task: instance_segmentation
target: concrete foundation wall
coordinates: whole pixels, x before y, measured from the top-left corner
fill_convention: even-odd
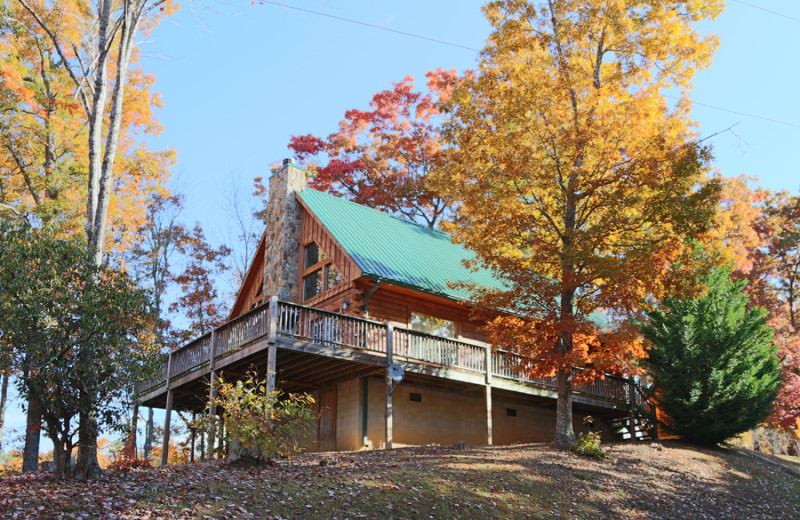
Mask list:
[[[361,429],[361,390],[360,379],[352,379],[338,384],[337,407],[336,426],[337,424],[336,441],[336,449],[341,451],[352,450],[356,450],[362,448]]]
[[[447,445],[462,441],[468,444],[485,444],[485,417],[483,397],[448,392],[421,387],[399,384],[393,391],[393,442],[394,446],[438,444]],[[382,381],[371,379],[368,386],[369,409],[367,435],[372,447],[381,448],[385,443],[385,404],[386,386]],[[421,398],[420,402],[410,401],[411,393],[418,394]]]
[[[401,383],[395,387],[393,397],[393,414],[394,420],[393,441],[395,446],[436,444],[449,445],[462,441],[469,445],[481,445],[486,443],[485,397],[481,395],[452,392]],[[549,442],[553,439],[556,421],[555,404],[548,406],[494,398],[492,414],[494,444]],[[364,386],[361,378],[357,378],[338,383],[336,419],[336,449],[342,451],[363,449],[363,398]],[[371,378],[367,380],[367,448],[381,449],[385,444],[385,417],[386,387],[382,380]],[[601,431],[604,440],[612,440],[614,436],[608,426],[594,414],[594,431]],[[589,413],[574,411],[573,424],[576,434],[587,431],[582,419]],[[411,394],[417,394],[422,401],[411,401]]]
[[[510,444],[516,442],[526,443],[531,442],[549,442],[553,440],[556,424],[555,400],[550,407],[504,401],[496,399],[493,402],[493,438],[494,444]],[[613,436],[608,426],[595,415],[585,412],[573,411],[573,428],[576,434],[588,431],[583,422],[585,415],[592,415],[594,422],[594,431],[602,431],[602,439],[611,440]],[[516,411],[516,416],[509,415],[509,410]]]

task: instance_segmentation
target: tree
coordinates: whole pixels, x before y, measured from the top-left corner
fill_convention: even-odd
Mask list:
[[[450,190],[460,207],[458,221],[452,228],[454,239],[477,253],[477,263],[492,269],[506,284],[508,291],[476,291],[476,299],[485,306],[514,312],[494,319],[486,330],[496,346],[527,356],[533,375],[558,375],[556,446],[567,449],[574,441],[572,422],[572,367],[588,367],[585,378],[597,377],[602,371],[635,372],[634,361],[645,353],[637,332],[624,321],[609,329],[595,316],[601,310],[611,318],[630,314],[658,293],[660,281],[684,250],[688,239],[708,228],[719,187],[704,175],[710,154],[693,140],[686,96],[695,70],[709,65],[717,39],[697,36],[690,23],[719,13],[722,2],[644,1],[611,2],[567,0],[531,1],[507,0],[489,2],[483,9],[494,30],[482,54],[479,70],[461,80],[444,109],[449,117],[442,134],[450,146],[436,179],[441,188]],[[679,87],[683,96],[672,108],[660,94],[667,87]]]
[[[783,368],[783,385],[776,401],[769,423],[783,429],[796,429],[800,418],[800,320],[797,315],[800,310],[800,197],[792,196],[788,192],[766,193],[759,219],[754,226],[764,241],[764,246],[753,249],[752,255],[761,275],[757,280],[762,289],[759,293],[767,295],[760,298],[767,304],[770,315],[770,323],[775,333]]]
[[[79,232],[84,228],[87,215],[89,154],[89,124],[73,81],[48,33],[41,28],[34,17],[17,2],[5,3],[1,24],[0,51],[4,81],[0,86],[0,99],[3,109],[0,113],[0,201],[33,218],[43,227],[65,236]],[[174,158],[174,151],[150,151],[138,137],[141,133],[156,134],[161,130],[153,110],[160,106],[160,97],[151,91],[155,77],[144,74],[140,68],[131,66],[126,75],[126,92],[114,168],[113,192],[109,196],[108,220],[110,229],[108,245],[118,250],[135,241],[135,230],[143,219],[146,201],[152,192],[161,189]],[[63,2],[63,20],[59,23],[60,35],[72,34],[70,23],[81,24],[75,7]],[[136,53],[131,56],[131,65],[136,64]]]
[[[266,188],[262,183],[261,177],[256,180],[258,193],[251,195],[246,188],[242,175],[231,173],[222,189],[224,203],[223,208],[228,217],[235,224],[228,230],[227,243],[233,245],[229,260],[229,268],[232,274],[234,291],[238,289],[244,281],[249,267],[259,243],[260,238],[263,231],[264,216],[260,214],[258,197],[266,194]]]
[[[289,147],[302,162],[307,162],[312,173],[311,187],[342,196],[361,204],[380,209],[435,227],[443,220],[451,218],[454,208],[446,192],[437,193],[430,184],[429,175],[441,163],[441,148],[439,138],[439,102],[447,98],[456,78],[455,71],[437,70],[426,74],[428,93],[415,90],[412,76],[393,84],[393,88],[376,93],[370,103],[372,111],[350,110],[345,113],[345,119],[339,123],[339,131],[323,139],[310,135],[292,137]]]
[[[768,239],[767,250],[767,256],[771,257],[775,264],[775,286],[785,313],[788,315],[788,324],[794,332],[800,332],[800,319],[798,315],[800,311],[800,197],[790,195],[786,192],[769,193],[765,206],[759,229]]]
[[[147,350],[152,324],[145,292],[135,287],[127,273],[105,265],[95,266],[89,245],[79,240],[55,239],[40,231],[4,225],[0,232],[0,264],[0,329],[3,333],[4,346],[10,349],[17,373],[19,392],[38,406],[49,437],[53,440],[56,479],[67,475],[69,457],[75,444],[75,437],[89,414],[95,415],[100,425],[114,425],[124,410],[122,404],[128,390],[143,373],[154,353]]]
[[[134,271],[141,280],[145,280],[151,296],[152,312],[157,319],[155,336],[159,345],[174,349],[178,347],[178,340],[164,309],[164,297],[169,283],[173,281],[172,262],[175,253],[186,236],[185,227],[177,220],[183,206],[182,197],[178,195],[166,196],[156,193],[150,199],[146,212],[146,220],[137,230],[142,240],[130,249],[126,255]],[[145,439],[143,447],[143,457],[149,460],[154,430],[154,418],[153,409],[149,407],[145,431]],[[133,426],[134,444],[138,410],[134,410]]]
[[[213,282],[213,278],[227,269],[226,258],[231,252],[224,244],[214,249],[207,241],[200,225],[196,224],[192,231],[178,244],[179,250],[186,259],[186,264],[183,272],[174,278],[183,293],[170,307],[170,311],[175,312],[182,311],[190,321],[189,327],[177,335],[184,342],[205,334],[222,323],[226,315],[225,307],[218,299],[218,294]]]
[[[69,0],[46,0],[42,2],[15,0],[3,6],[18,33],[37,41],[26,48],[35,49],[42,70],[50,71],[41,75],[45,88],[56,69],[61,69],[64,80],[58,83],[63,86],[69,85],[69,93],[80,114],[80,131],[60,136],[69,145],[83,140],[86,146],[73,154],[76,158],[74,171],[85,178],[85,207],[74,198],[64,198],[71,203],[71,209],[85,209],[84,229],[97,266],[101,265],[107,245],[125,243],[118,234],[137,226],[121,226],[112,234],[108,233],[110,211],[115,205],[122,216],[142,217],[135,204],[138,194],[148,192],[137,187],[159,185],[166,164],[172,161],[173,153],[151,154],[126,129],[142,126],[153,131],[157,126],[148,126],[151,105],[158,105],[158,99],[140,95],[150,87],[153,79],[130,67],[138,59],[134,40],[140,29],[147,34],[162,17],[171,14],[177,6],[170,0],[101,0],[90,5]],[[90,414],[81,425],[78,466],[82,475],[90,477],[100,474],[96,451],[96,419]],[[37,114],[48,138],[58,135],[52,131],[59,119],[51,117],[52,98],[45,98],[43,114]],[[35,96],[26,89],[25,74],[3,76],[20,80],[17,84],[22,107]],[[56,148],[48,144],[44,149],[44,161],[52,165]],[[118,175],[119,166],[136,174],[129,178]],[[139,144],[131,154],[119,157],[121,150]],[[62,178],[64,174],[56,175],[45,166],[44,173],[54,179]],[[122,192],[133,195],[132,200],[119,196]],[[24,164],[15,158],[14,162],[21,171]]]
[[[800,281],[800,204],[797,197],[784,191],[775,193],[757,186],[754,179],[742,176],[723,180],[721,211],[715,219],[715,225],[703,239],[706,266],[731,264],[733,268],[732,277],[737,280],[746,279],[748,283],[745,290],[750,298],[750,305],[766,308],[784,370],[783,383],[771,415],[765,423],[765,427],[794,429],[800,416],[800,334],[797,326],[798,288]]]
[[[148,33],[163,16],[171,14],[177,6],[170,0],[101,0],[92,4],[93,12],[86,5],[65,0],[52,0],[34,3],[24,0],[14,0],[15,12],[26,12],[33,21],[25,26],[29,32],[44,32],[58,57],[58,63],[68,74],[88,127],[87,143],[88,161],[86,232],[89,246],[94,252],[95,264],[100,265],[103,256],[109,206],[114,188],[114,171],[123,120],[137,117],[124,109],[130,64],[135,58],[135,38],[141,29]]]
[[[645,365],[653,380],[657,405],[669,418],[662,425],[669,431],[697,444],[711,446],[754,427],[769,414],[781,383],[781,368],[765,311],[760,308],[748,308],[748,298],[744,292],[746,281],[732,282],[729,269],[717,269],[706,278],[708,292],[703,296],[692,299],[667,298],[663,303],[663,308],[648,312],[649,323],[643,327],[643,334],[652,344]]]

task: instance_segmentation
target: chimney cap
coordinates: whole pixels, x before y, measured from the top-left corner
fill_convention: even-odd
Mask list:
[[[283,166],[286,166],[290,164],[294,165],[295,163],[295,159],[293,158],[286,158],[284,159],[283,160]]]

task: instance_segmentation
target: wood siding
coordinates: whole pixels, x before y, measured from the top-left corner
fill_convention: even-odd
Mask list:
[[[317,244],[321,250],[325,252],[344,279],[345,283],[352,282],[359,278],[362,274],[360,269],[314,214],[302,202],[298,197],[302,210],[302,246],[299,257],[300,267],[299,271],[303,273],[303,248],[313,242]],[[302,293],[297,297],[302,301]],[[302,289],[302,278],[299,283]],[[298,303],[305,303],[299,300]],[[326,292],[336,290],[332,289]]]
[[[470,318],[470,308],[465,304],[392,285],[385,282],[372,294],[368,302],[370,319],[389,322],[404,326],[410,326],[412,312],[425,314],[450,321],[455,322],[458,337],[469,340],[485,341],[486,337],[480,330],[482,323]],[[363,296],[375,285],[375,281],[363,279],[358,281],[357,286],[361,288],[361,297],[358,308],[361,317],[365,317]]]

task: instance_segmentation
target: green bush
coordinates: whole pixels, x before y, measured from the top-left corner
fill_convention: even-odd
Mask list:
[[[668,418],[661,425],[668,431],[698,445],[713,446],[754,427],[769,414],[780,385],[781,369],[765,313],[761,308],[748,308],[748,298],[744,292],[745,281],[735,282],[730,279],[730,270],[718,269],[703,280],[709,291],[702,297],[684,300],[671,298],[664,301],[661,309],[648,313],[650,323],[642,328],[643,334],[652,344],[645,366],[652,377],[656,403]]]
[[[315,399],[307,394],[284,394],[278,390],[267,392],[266,380],[259,380],[254,373],[249,373],[245,379],[234,382],[226,382],[220,378],[217,387],[217,398],[210,402],[224,411],[226,436],[229,441],[238,442],[245,454],[264,461],[269,461],[277,457],[288,457],[302,450],[312,431],[315,417],[312,408]]]
[[[601,459],[609,458],[609,454],[601,447],[600,433],[596,432],[589,432],[587,433],[581,433],[571,447],[570,450],[579,455]]]

